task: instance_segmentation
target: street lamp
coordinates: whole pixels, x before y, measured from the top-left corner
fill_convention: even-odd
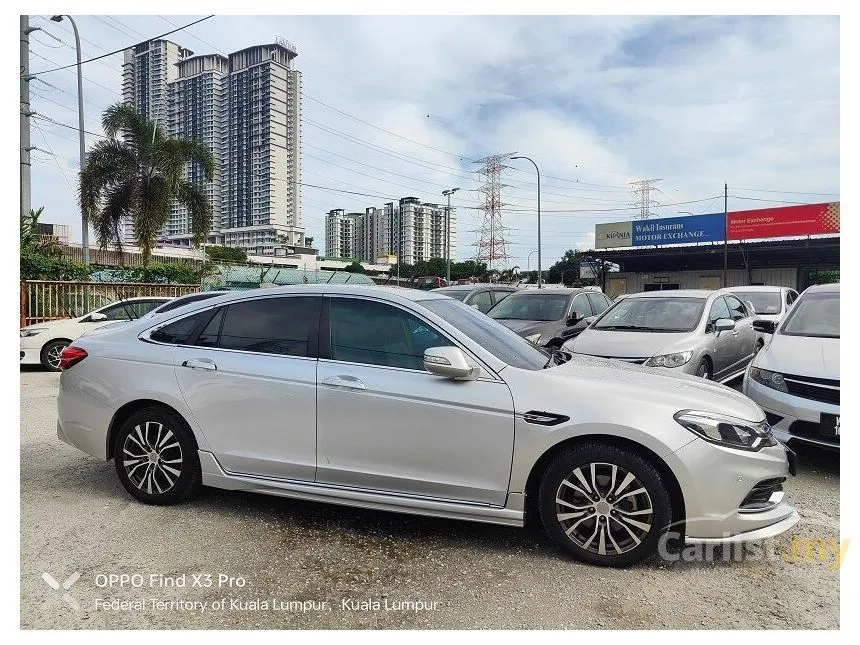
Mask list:
[[[694,216],[694,213],[687,211],[679,211],[678,214],[685,214],[689,215]]]
[[[85,148],[84,115],[82,81],[82,54],[79,33],[75,22],[70,15],[52,15],[51,20],[59,23],[66,17],[71,24],[73,29],[76,44],[77,66],[78,96],[79,145],[80,171],[83,171],[85,162]],[[89,254],[88,225],[85,215],[82,208],[82,246],[83,262],[88,265],[90,260]]]
[[[453,188],[442,191],[442,195],[447,197],[447,204],[445,222],[445,238],[444,245],[446,261],[446,281],[450,286],[451,274],[450,239],[450,206],[451,196],[460,188]]]
[[[533,250],[528,254],[527,259],[527,273],[531,272],[530,271],[529,269],[530,265],[530,260],[531,256],[538,250]]]
[[[530,161],[535,167],[537,175],[537,250],[538,258],[537,262],[538,280],[538,289],[542,289],[541,236],[540,198],[540,175],[538,166],[534,160],[529,157],[522,155],[518,156],[512,156],[511,159],[524,159]]]

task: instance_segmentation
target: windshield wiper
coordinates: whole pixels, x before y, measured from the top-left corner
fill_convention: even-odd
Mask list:
[[[633,325],[602,325],[596,328],[598,329],[615,330],[643,330],[654,331],[656,328],[649,327],[645,327]]]

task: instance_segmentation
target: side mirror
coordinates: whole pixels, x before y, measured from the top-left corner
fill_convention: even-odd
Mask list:
[[[714,329],[718,334],[723,331],[730,331],[735,329],[735,321],[731,319],[717,319],[714,324]]]
[[[754,330],[762,333],[773,334],[776,328],[776,322],[771,320],[755,320],[751,323]]]
[[[566,326],[571,327],[576,325],[582,319],[576,313],[572,313],[571,315],[567,317],[566,322]]]
[[[103,313],[96,312],[89,315],[89,322],[98,322],[103,321],[108,319],[108,316]]]
[[[458,347],[450,346],[442,346],[425,349],[423,362],[426,370],[432,374],[457,380],[476,380],[480,374],[480,368],[469,364],[464,353]]]

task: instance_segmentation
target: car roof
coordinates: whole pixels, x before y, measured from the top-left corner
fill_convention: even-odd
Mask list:
[[[624,298],[657,298],[662,297],[691,298],[707,298],[716,292],[715,291],[695,289],[664,290],[658,291],[642,292],[631,294],[627,294]]]
[[[758,285],[751,285],[749,286],[738,286],[728,287],[720,289],[722,291],[734,293],[743,292],[769,292],[780,291],[787,287]]]
[[[530,297],[534,297],[544,295],[555,295],[559,294],[568,295],[582,293],[600,293],[598,292],[580,288],[554,288],[530,289],[518,289],[514,295]]]
[[[276,287],[268,287],[237,291],[229,291],[219,296],[206,300],[207,305],[245,299],[252,297],[267,297],[281,295],[363,295],[380,296],[386,299],[395,301],[401,299],[416,301],[439,299],[447,299],[447,296],[434,290],[426,291],[401,287],[376,285],[320,284],[302,284]]]
[[[832,283],[830,284],[826,284],[814,285],[807,288],[803,293],[812,292],[819,292],[840,293],[840,283]]]
[[[102,308],[123,302],[128,303],[130,302],[158,300],[167,302],[176,298],[172,296],[138,296],[136,297],[120,298],[104,305],[98,308]]]

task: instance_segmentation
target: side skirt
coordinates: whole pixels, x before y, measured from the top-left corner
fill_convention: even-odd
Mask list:
[[[212,453],[205,451],[198,451],[202,472],[202,485],[221,489],[245,491],[313,501],[386,511],[521,527],[524,525],[524,511],[513,508],[440,500],[325,484],[286,480],[242,474],[229,473],[223,470]],[[509,506],[520,506],[512,500]]]

